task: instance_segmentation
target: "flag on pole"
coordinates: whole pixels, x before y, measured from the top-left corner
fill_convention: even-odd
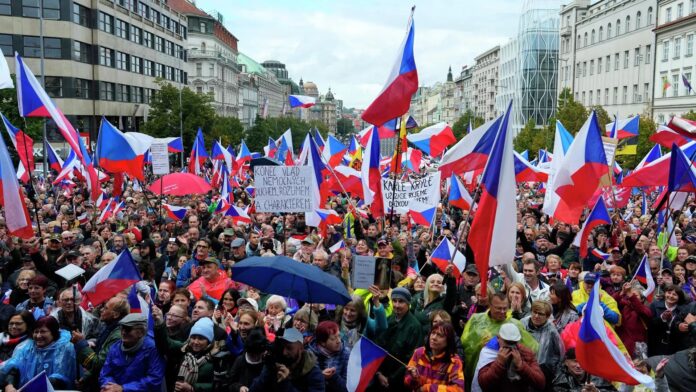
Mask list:
[[[25,203],[25,197],[19,185],[14,165],[12,163],[9,152],[2,137],[0,137],[0,204],[4,207],[5,221],[9,234],[25,239],[33,237],[34,233],[29,213]]]
[[[647,298],[648,302],[652,302],[656,285],[651,273],[649,262],[646,253],[643,257],[632,279],[637,281],[646,286],[646,288],[642,294]]]
[[[611,219],[602,195],[597,200],[592,210],[584,223],[579,233],[575,237],[573,245],[580,247],[579,253],[581,258],[587,257],[588,249],[587,239],[594,228],[601,225],[607,225],[611,224]]]
[[[361,392],[365,391],[381,364],[388,354],[386,351],[365,337],[361,337],[355,344],[351,350],[348,362],[347,369],[346,386],[349,392]]]
[[[662,79],[662,92],[663,96],[665,95],[667,90],[671,87],[671,83],[668,80],[667,76],[663,74]]]
[[[19,157],[20,163],[18,171],[22,173],[19,177],[24,183],[28,183],[30,179],[29,173],[34,170],[34,159],[33,140],[25,133],[21,130],[15,127],[4,115],[0,113],[3,123],[8,134]]]
[[[382,190],[380,168],[380,141],[378,131],[373,127],[370,131],[370,135],[366,146],[361,169],[361,177],[363,188],[363,200],[366,205],[370,205],[370,209],[374,218],[383,217],[384,211],[382,196]]]
[[[687,94],[688,96],[691,92],[692,91],[692,87],[688,78],[687,78],[685,74],[682,74],[682,80],[684,85],[687,89]]]
[[[97,271],[85,285],[82,291],[83,295],[83,307],[90,303],[95,306],[101,304],[140,280],[141,276],[129,250],[125,249],[111,262]]]
[[[446,237],[444,237],[438,246],[433,251],[431,255],[431,260],[443,273],[452,260],[454,267],[453,274],[458,280],[466,266],[466,258],[462,253],[455,249],[454,244]],[[454,253],[454,259],[451,257]]]

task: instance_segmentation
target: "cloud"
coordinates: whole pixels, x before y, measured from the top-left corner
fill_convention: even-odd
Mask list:
[[[251,2],[220,0],[197,1],[197,5],[205,10],[215,9],[224,15],[226,27],[239,39],[239,50],[260,62],[271,59],[283,62],[292,78],[297,82],[301,78],[315,82],[323,94],[331,87],[336,97],[343,100],[346,107],[365,108],[381,89],[392,66],[398,47],[404,36],[409,10],[402,1],[392,0],[374,2],[366,0],[339,2],[300,0],[290,1],[257,1]],[[445,80],[450,64],[456,76],[464,65],[472,65],[474,57],[492,47],[507,42],[508,38],[516,34],[521,3],[515,0],[499,0],[485,2],[432,0],[428,1],[416,1],[415,25],[416,29],[415,53],[421,86]]]

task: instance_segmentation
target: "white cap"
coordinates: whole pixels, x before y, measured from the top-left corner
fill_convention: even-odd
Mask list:
[[[257,301],[252,298],[239,298],[237,301],[237,306],[242,306],[243,304],[247,304],[251,306],[255,311],[259,310]]]
[[[521,334],[519,328],[515,324],[507,323],[502,325],[499,331],[498,336],[506,341],[515,342],[519,342],[521,339]]]

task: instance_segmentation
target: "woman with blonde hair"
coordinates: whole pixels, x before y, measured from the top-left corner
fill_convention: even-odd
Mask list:
[[[515,319],[520,320],[530,314],[529,302],[527,298],[526,290],[523,284],[519,282],[513,282],[509,284],[507,292],[507,296],[511,307],[512,315]]]
[[[454,265],[448,265],[445,276],[436,273],[428,276],[425,282],[425,289],[421,292],[416,294],[411,302],[411,311],[418,316],[422,323],[427,319],[430,313],[435,310],[440,309],[451,310],[454,306],[457,296],[456,280],[452,273]]]

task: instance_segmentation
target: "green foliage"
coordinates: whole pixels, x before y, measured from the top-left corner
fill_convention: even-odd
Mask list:
[[[588,115],[593,110],[595,111],[601,131],[606,131],[606,125],[614,121],[614,120],[606,111],[601,105],[595,105],[595,106],[588,108]]]
[[[514,147],[516,151],[520,151],[529,150],[529,158],[534,160],[539,149],[549,149],[552,147],[553,137],[555,130],[555,126],[549,125],[540,128],[536,128],[534,120],[530,118],[521,131],[519,132],[514,141]],[[555,124],[555,120],[551,118],[548,124]]]
[[[696,121],[696,112],[693,111],[695,110],[690,110],[689,112],[682,115],[681,117],[692,121]]]
[[[558,103],[558,108],[556,113],[556,117],[572,135],[576,134],[582,126],[588,117],[588,113],[583,105],[579,102],[575,101],[569,89],[565,87],[559,96]],[[555,127],[555,122],[548,122]]]
[[[0,112],[16,127],[20,129],[27,134],[34,140],[35,144],[40,144],[43,139],[43,123],[45,120],[41,118],[27,118],[26,121],[21,117],[19,113],[16,89],[12,88],[13,89],[0,89]],[[3,132],[6,138],[6,142],[11,144],[6,132]],[[12,76],[13,80],[15,79],[13,74]]]
[[[616,159],[623,168],[634,168],[640,161],[650,150],[656,144],[649,140],[650,136],[656,132],[656,124],[649,115],[641,115],[639,125],[639,132],[637,146],[637,155],[617,155]]]
[[[468,128],[469,123],[471,122],[473,130],[474,129],[480,126],[485,122],[483,118],[475,116],[471,110],[467,110],[465,113],[456,120],[452,127],[453,132],[457,140],[459,140],[465,136]]]
[[[337,125],[336,134],[337,138],[344,140],[348,140],[352,134],[356,131],[352,121],[346,118],[339,118],[337,121]]]

